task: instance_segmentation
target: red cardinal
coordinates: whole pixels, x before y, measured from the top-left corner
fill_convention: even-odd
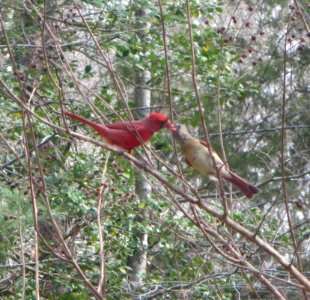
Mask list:
[[[131,121],[125,121],[104,125],[98,124],[79,116],[67,111],[63,112],[71,118],[86,124],[95,130],[104,138],[107,143],[117,146],[126,150],[130,153],[132,149],[133,149],[148,141],[153,135],[157,131],[164,127],[169,128],[173,125],[168,118],[164,114],[158,113],[151,113],[146,117],[142,119],[130,122]]]
[[[213,158],[211,158],[207,142],[199,140],[193,137],[188,133],[187,128],[183,125],[170,125],[169,128],[172,133],[173,137],[179,144],[181,148],[181,151],[185,157],[188,164],[197,170],[204,175],[215,178],[217,181],[217,173],[214,164],[213,159],[217,167],[219,171],[220,176],[231,183],[235,186],[239,188],[242,193],[249,198],[252,198],[255,194],[259,192],[259,189],[247,181],[231,171],[225,166],[223,162],[219,156],[211,146],[211,149]]]

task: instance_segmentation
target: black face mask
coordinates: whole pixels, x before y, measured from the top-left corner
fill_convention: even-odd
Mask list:
[[[165,125],[166,125],[168,121],[166,121],[162,123],[160,127],[161,130]]]

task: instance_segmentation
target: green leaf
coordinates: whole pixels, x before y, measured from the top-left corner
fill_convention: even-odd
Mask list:
[[[92,66],[89,64],[85,66],[85,73],[90,73],[92,69]]]

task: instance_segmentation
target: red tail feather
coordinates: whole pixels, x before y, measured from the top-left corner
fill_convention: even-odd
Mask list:
[[[231,171],[228,171],[228,174],[224,178],[235,186],[239,188],[242,193],[249,198],[251,198],[260,191],[259,190],[259,189],[246,180],[242,178],[236,174]]]
[[[107,129],[105,126],[98,124],[95,123],[80,116],[79,116],[67,111],[65,111],[64,114],[75,120],[85,124],[89,126],[95,130],[103,137],[107,139],[107,141],[109,140],[108,137],[107,133]]]

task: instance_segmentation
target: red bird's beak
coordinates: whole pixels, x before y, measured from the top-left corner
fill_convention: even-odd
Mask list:
[[[165,125],[164,127],[171,131],[172,132],[176,131],[176,125],[175,125],[169,120],[168,120]]]

